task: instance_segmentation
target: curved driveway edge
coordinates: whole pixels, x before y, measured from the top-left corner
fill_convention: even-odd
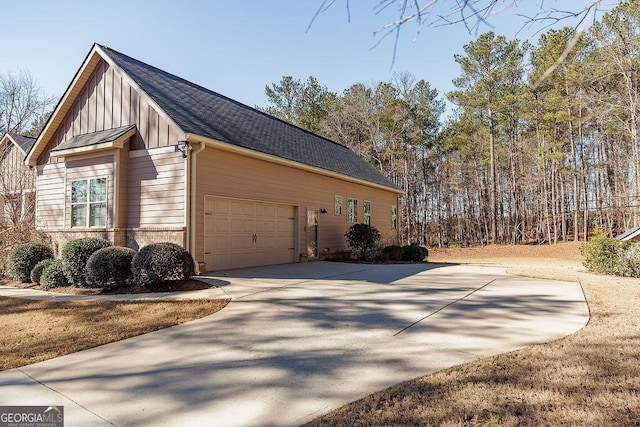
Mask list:
[[[218,292],[233,298],[224,310],[203,319],[17,369],[0,372],[0,405],[65,405],[65,426],[116,425],[120,426],[195,425],[254,426],[297,425],[374,391],[444,368],[483,357],[553,340],[580,330],[588,321],[589,313],[580,284],[518,277],[506,274],[503,269],[471,266],[427,264],[374,265],[319,262],[230,271],[202,277],[219,285]]]

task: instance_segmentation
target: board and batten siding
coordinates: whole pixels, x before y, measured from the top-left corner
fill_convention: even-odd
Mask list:
[[[128,160],[127,193],[126,214],[128,227],[136,228],[143,227],[185,226],[185,173],[186,161],[183,157],[181,152],[176,152],[172,146],[153,150],[139,150],[130,152]]]
[[[179,131],[154,109],[145,96],[141,94],[129,83],[129,79],[101,59],[93,73],[65,117],[60,126],[38,160],[38,164],[55,163],[64,161],[50,156],[50,151],[63,142],[75,136],[132,124],[136,125],[138,131],[132,139],[130,147],[132,151],[142,149],[152,149],[177,144]]]
[[[34,189],[35,183],[35,175],[34,171],[24,164],[24,153],[14,144],[9,141],[2,149],[0,153],[0,172],[2,175],[2,191],[11,192],[21,192]]]
[[[319,214],[319,231],[318,246],[320,253],[327,247],[331,252],[347,249],[345,233],[352,224],[346,222],[346,198],[358,199],[358,220],[362,223],[363,213],[363,200],[371,201],[371,215],[372,225],[376,226],[383,237],[390,241],[396,241],[397,231],[391,229],[391,206],[397,204],[397,194],[390,190],[388,191],[298,169],[209,147],[197,155],[196,207],[196,239],[195,256],[197,260],[204,260],[204,212],[205,196],[214,196],[243,199],[297,206],[298,212],[298,253],[305,253],[306,237],[305,230],[307,209],[324,209],[328,212]],[[334,215],[334,195],[341,195],[343,199],[343,213],[339,216]]]
[[[65,168],[63,164],[49,164],[47,165],[39,165],[37,168],[37,181],[36,204],[37,208],[36,223],[37,228],[42,229],[48,229],[61,228],[64,226],[65,210]]]
[[[65,205],[65,228],[71,228],[71,186],[73,181],[80,180],[85,180],[93,178],[107,178],[107,219],[106,228],[112,228],[114,223],[114,208],[116,204],[114,197],[114,186],[116,181],[115,172],[115,163],[114,154],[104,156],[87,158],[80,160],[66,161],[66,182],[64,195]]]

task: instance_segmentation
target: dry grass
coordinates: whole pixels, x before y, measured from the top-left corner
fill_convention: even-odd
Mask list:
[[[560,340],[458,366],[397,385],[345,406],[308,424],[314,426],[340,425],[359,426],[401,426],[409,425],[432,426],[636,426],[640,425],[640,280],[588,274],[581,265],[578,244],[568,243],[552,246],[499,247],[437,250],[431,251],[429,260],[506,266],[511,273],[544,278],[578,281],[582,284],[591,312],[591,319],[588,325],[576,334]]]
[[[1,326],[0,331],[0,370],[18,367],[150,332],[172,326],[212,314],[224,308],[229,300],[223,299],[208,299],[177,301],[139,301],[135,302],[115,301],[33,301],[14,298],[0,297]]]

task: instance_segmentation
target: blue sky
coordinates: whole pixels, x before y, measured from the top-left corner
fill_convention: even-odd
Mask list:
[[[454,88],[450,81],[460,73],[452,55],[463,52],[463,45],[489,30],[509,37],[536,41],[541,25],[520,30],[525,20],[517,14],[531,15],[542,2],[545,8],[573,8],[593,0],[521,0],[517,7],[508,8],[490,19],[493,27],[482,25],[478,33],[470,33],[461,25],[422,29],[416,39],[416,25],[409,24],[402,30],[395,62],[392,69],[393,39],[389,38],[373,49],[381,37],[372,34],[396,18],[397,12],[391,7],[375,15],[374,8],[381,0],[350,0],[350,23],[345,0],[336,0],[332,7],[317,17],[310,29],[305,31],[323,0],[190,0],[174,1],[116,0],[90,1],[23,0],[5,2],[0,9],[3,20],[3,35],[0,39],[0,72],[29,71],[38,81],[45,94],[60,97],[95,41],[249,105],[267,107],[264,85],[279,81],[284,74],[305,80],[311,74],[331,90],[339,93],[355,82],[370,83],[390,80],[395,72],[407,71],[430,82],[442,96]],[[454,1],[440,1],[440,12],[445,12]],[[602,7],[609,8],[613,0],[604,0]],[[575,25],[575,21],[567,20],[564,25]]]

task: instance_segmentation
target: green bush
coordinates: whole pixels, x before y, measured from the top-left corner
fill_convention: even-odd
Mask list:
[[[402,251],[401,260],[404,261],[417,262],[423,262],[428,255],[428,250],[425,248],[416,244],[410,244],[412,245],[403,246]]]
[[[379,231],[373,226],[366,224],[353,224],[348,230],[345,235],[349,246],[354,250],[359,252],[360,259],[366,259],[368,254],[376,248],[381,238]]]
[[[62,266],[69,283],[79,287],[87,287],[85,271],[87,262],[90,256],[96,251],[105,247],[111,246],[110,242],[104,239],[88,237],[73,240],[66,244],[62,251]]]
[[[382,261],[400,261],[402,257],[403,252],[401,247],[397,245],[392,245],[382,248]]]
[[[42,274],[45,268],[56,261],[52,258],[48,258],[50,259],[45,259],[39,262],[35,265],[30,274],[31,282],[39,284],[41,279]]]
[[[20,244],[14,247],[9,253],[7,257],[6,268],[11,277],[23,283],[31,282],[30,275],[33,268],[42,260],[53,258],[53,250],[48,245],[41,243],[33,243]]]
[[[631,244],[631,242],[622,241],[602,236],[598,236],[593,238],[590,242],[586,243],[580,247],[580,252],[585,258],[583,265],[591,271],[609,274],[618,274],[619,267],[618,267]]]
[[[63,268],[63,264],[61,260],[55,260],[43,270],[40,280],[40,287],[47,289],[67,286],[68,282]]]
[[[640,242],[632,242],[627,245],[626,249],[622,248],[619,253],[619,257],[618,262],[615,268],[615,274],[622,276],[635,277],[640,277]]]
[[[188,280],[194,273],[194,262],[192,256],[185,249],[178,245],[166,242],[147,245],[140,250],[133,258],[131,267],[134,279],[142,286],[151,287],[167,281],[177,281]]]
[[[109,246],[98,250],[91,255],[86,264],[85,272],[87,284],[90,287],[108,289],[124,286],[133,278],[131,267],[132,260],[136,252],[129,248],[123,247]]]

